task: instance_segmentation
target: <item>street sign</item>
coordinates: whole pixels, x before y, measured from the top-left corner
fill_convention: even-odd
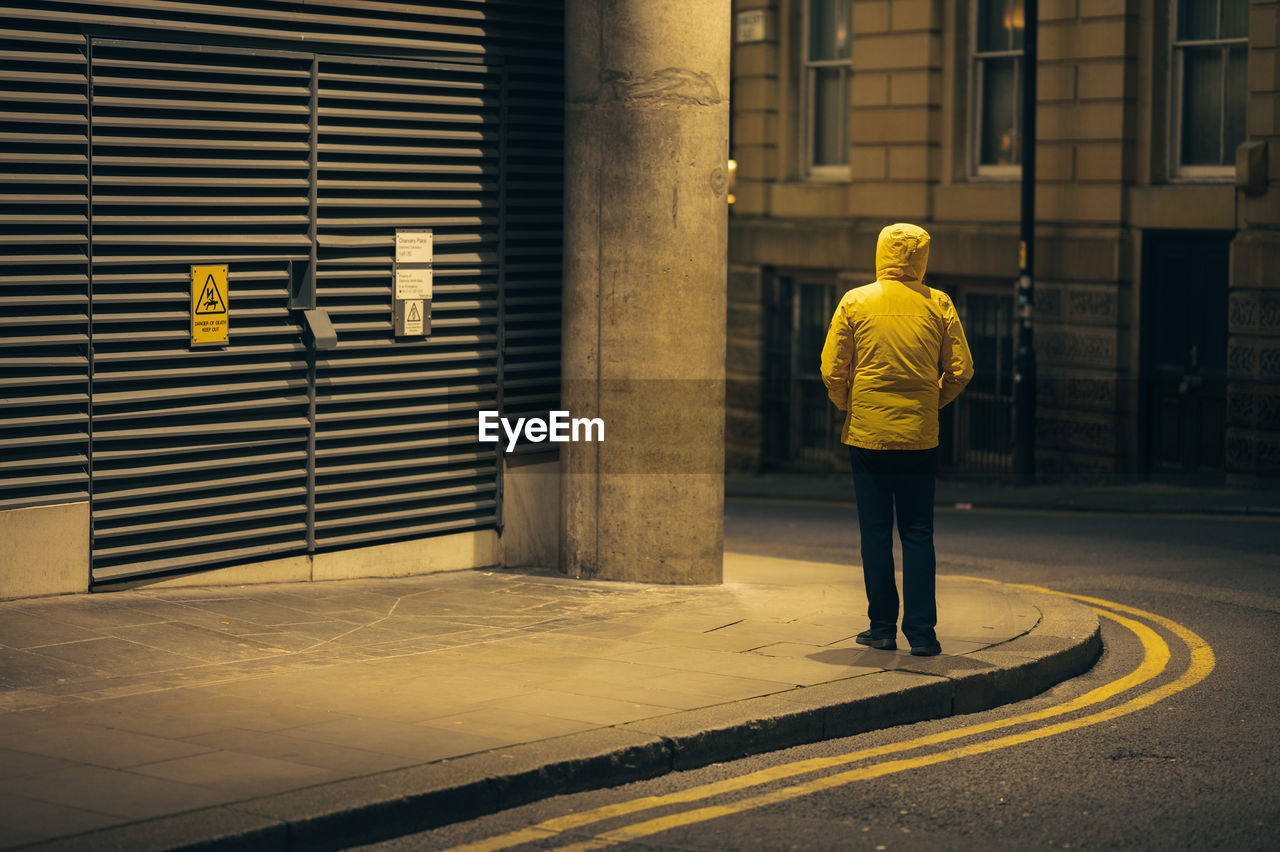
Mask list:
[[[226,346],[229,340],[228,298],[228,266],[224,265],[209,266],[191,266],[190,347]]]
[[[735,42],[740,43],[748,43],[765,41],[768,37],[767,16],[767,10],[762,8],[739,11],[736,16],[736,25]]]

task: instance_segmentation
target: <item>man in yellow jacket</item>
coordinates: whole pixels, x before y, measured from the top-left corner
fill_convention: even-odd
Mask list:
[[[903,556],[902,630],[915,656],[932,656],[942,652],[936,636],[935,557],[933,541],[933,505],[937,467],[938,411],[958,395],[973,375],[972,359],[957,312],[949,296],[922,283],[929,254],[930,234],[916,225],[897,223],[881,230],[876,251],[876,282],[850,290],[842,299],[833,316],[822,353],[821,373],[830,398],[845,415],[841,442],[850,445],[870,627],[857,636],[858,643],[884,650],[895,650],[899,602],[894,576],[892,533],[895,506]]]

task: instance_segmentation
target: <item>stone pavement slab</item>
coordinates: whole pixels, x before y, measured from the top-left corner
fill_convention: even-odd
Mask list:
[[[200,843],[202,848],[333,848],[569,790],[603,786],[775,748],[992,706],[1036,693],[1089,667],[1101,649],[1096,616],[1065,599],[963,578],[938,578],[941,656],[925,659],[865,648],[852,641],[864,624],[865,599],[858,567],[728,554],[721,587],[684,587],[572,580],[551,572],[499,570],[307,584],[149,590],[0,602],[0,847],[174,849]]]

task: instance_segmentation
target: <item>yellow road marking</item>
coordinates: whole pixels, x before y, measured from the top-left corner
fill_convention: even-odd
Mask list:
[[[957,575],[948,575],[958,578],[999,585],[1005,585],[1073,599],[1094,605],[1100,606],[1152,620],[1171,632],[1187,645],[1191,653],[1193,668],[1197,666],[1207,666],[1204,672],[1205,677],[1214,666],[1214,657],[1211,647],[1199,636],[1179,623],[1160,615],[1136,608],[1098,598],[1062,592],[1045,587],[1027,584],[1005,583],[987,578],[982,578]]]
[[[1137,635],[1144,648],[1144,659],[1138,667],[1127,675],[1059,705],[1005,719],[986,722],[835,756],[809,759],[781,765],[661,796],[650,796],[554,818],[529,827],[454,848],[449,852],[493,852],[608,819],[660,807],[697,801],[717,795],[863,760],[914,749],[1066,714],[1106,700],[1159,675],[1167,665],[1170,657],[1168,645],[1146,625],[1096,609],[1098,614],[1117,622]],[[1140,610],[1128,610],[1136,614],[1160,618]],[[1118,605],[1091,598],[1091,602],[1112,606]],[[1029,586],[1018,586],[1039,591],[1051,591]],[[996,583],[984,578],[964,578]],[[1199,638],[1177,625],[1192,637]]]
[[[866,780],[1018,745],[1107,721],[1144,709],[1203,680],[1212,670],[1214,663],[1212,650],[1201,638],[1181,625],[1150,613],[1142,613],[1164,624],[1186,641],[1191,651],[1191,660],[1187,670],[1176,680],[1114,707],[1072,720],[1068,720],[1041,728],[931,754],[866,766],[758,795],[729,804],[710,806],[650,820],[602,833],[588,840],[559,848],[558,852],[584,852],[638,839],[678,827],[722,817],[808,795],[861,780]],[[1132,612],[1143,612],[1128,607],[1097,601]]]

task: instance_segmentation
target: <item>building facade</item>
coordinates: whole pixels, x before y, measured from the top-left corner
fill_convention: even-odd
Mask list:
[[[232,582],[407,574],[499,564],[556,564],[556,456],[523,457],[477,440],[478,411],[497,410],[512,418],[553,408],[559,397],[563,141],[564,5],[554,2],[195,2],[8,3],[0,18],[0,358],[0,597],[80,591],[139,582]]]
[[[1039,0],[1034,339],[1038,364],[1036,459],[1039,479],[1127,480],[1148,478],[1247,484],[1280,476],[1280,50],[1280,4],[1265,0]],[[918,222],[934,235],[928,281],[955,297],[977,364],[977,375],[958,403],[943,412],[942,454],[947,471],[964,476],[1006,478],[1012,476],[1014,291],[1019,260],[1021,0],[735,0],[731,153],[737,164],[730,232],[727,468],[825,470],[847,461],[837,449],[835,419],[817,374],[818,353],[833,307],[845,290],[872,280],[875,236],[890,221]]]

